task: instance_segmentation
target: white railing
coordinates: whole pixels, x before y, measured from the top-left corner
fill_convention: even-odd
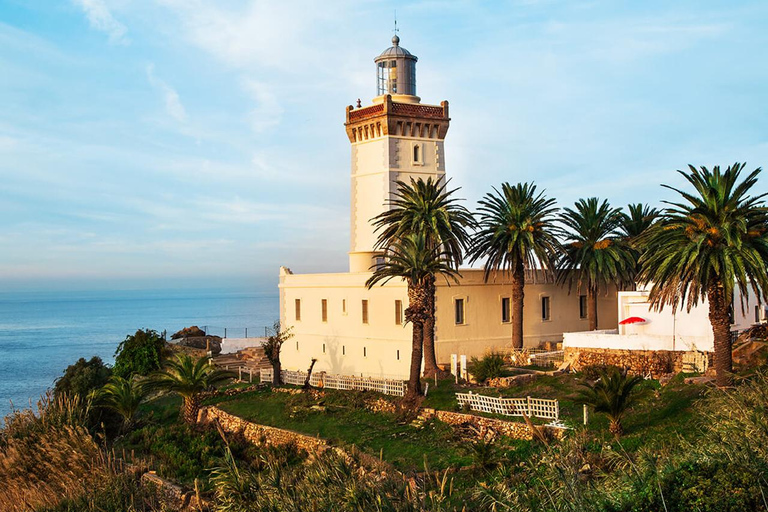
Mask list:
[[[558,420],[559,418],[559,402],[555,399],[541,399],[528,397],[524,398],[500,398],[492,397],[470,393],[456,393],[456,397],[460,406],[467,404],[471,410],[479,412],[498,414],[509,416],[524,416]]]
[[[364,377],[333,375],[322,372],[313,372],[310,378],[310,385],[317,387],[322,387],[330,389],[367,391],[373,391],[396,396],[403,396],[407,389],[407,383],[401,380],[372,377]],[[307,372],[282,370],[281,376],[283,383],[293,385],[303,385],[307,376]],[[262,369],[260,374],[261,382],[272,382],[274,373],[272,369]]]

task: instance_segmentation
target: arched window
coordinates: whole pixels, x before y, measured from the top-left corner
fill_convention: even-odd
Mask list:
[[[413,146],[413,159],[414,163],[420,163],[420,156],[421,158],[420,151],[420,147],[418,144]]]

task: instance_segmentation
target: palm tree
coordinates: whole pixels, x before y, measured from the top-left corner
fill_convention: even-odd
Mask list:
[[[718,387],[731,384],[732,354],[729,311],[732,306],[737,286],[741,294],[743,307],[749,288],[754,292],[758,304],[763,302],[768,285],[766,262],[768,258],[768,213],[762,199],[766,194],[751,196],[747,194],[757,181],[761,168],[754,170],[742,181],[740,175],[746,164],[735,163],[723,172],[716,165],[711,171],[705,167],[697,168],[689,165],[689,172],[678,171],[693,188],[693,192],[688,192],[666,185],[662,185],[680,194],[685,201],[678,203],[668,202],[660,221],[642,237],[641,242],[649,248],[641,258],[640,283],[652,284],[649,297],[652,306],[660,311],[666,304],[675,309],[684,303],[689,311],[701,300],[707,299],[714,338],[716,379]]]
[[[452,264],[449,256],[440,246],[430,247],[424,235],[420,233],[414,233],[395,240],[385,253],[385,260],[375,271],[365,284],[369,289],[378,283],[384,284],[392,279],[398,278],[405,279],[408,289],[409,304],[405,311],[405,319],[412,324],[413,329],[410,374],[408,386],[408,396],[413,397],[421,395],[421,386],[420,382],[424,324],[429,318],[430,314],[429,282],[434,280],[435,276],[440,275],[457,282],[458,272]]]
[[[562,253],[558,261],[558,281],[562,284],[568,284],[570,290],[575,283],[578,290],[586,289],[587,295],[589,330],[598,329],[597,296],[601,289],[606,290],[610,284],[622,284],[630,282],[634,263],[632,253],[622,239],[619,233],[621,222],[620,209],[612,208],[606,200],[600,201],[595,197],[587,199],[581,199],[575,203],[575,209],[565,208],[560,220],[564,226],[565,238]]]
[[[658,218],[661,212],[657,209],[641,203],[627,205],[627,212],[621,212],[621,222],[619,228],[625,242],[629,246],[632,251],[634,261],[633,274],[632,280],[628,287],[633,290],[636,288],[635,279],[639,273],[640,269],[639,259],[644,251],[642,246],[639,242],[640,237]]]
[[[95,393],[96,403],[100,406],[117,412],[123,419],[123,428],[127,428],[132,424],[139,406],[145,397],[145,392],[136,380],[127,379],[117,376],[112,376],[106,384]]]
[[[627,372],[613,366],[601,371],[599,380],[593,384],[588,382],[582,384],[583,388],[579,395],[579,399],[586,404],[594,407],[595,412],[604,413],[610,418],[609,431],[618,438],[623,432],[621,421],[626,411],[633,405],[645,397],[648,389],[638,389],[637,386],[645,380],[640,376],[628,376]]]
[[[172,392],[181,396],[183,400],[181,411],[181,415],[184,421],[191,424],[196,422],[201,400],[200,394],[218,384],[235,377],[234,373],[216,368],[210,365],[206,357],[195,359],[186,354],[179,354],[175,360],[171,360],[166,363],[163,369],[150,375],[144,385],[147,391],[157,391]]]
[[[428,249],[440,246],[446,261],[457,269],[463,261],[463,252],[469,247],[470,241],[468,229],[474,226],[474,220],[471,214],[453,194],[459,189],[447,190],[447,184],[442,180],[433,180],[430,176],[427,180],[411,178],[410,185],[402,181],[397,182],[398,189],[393,198],[387,203],[390,208],[371,220],[379,233],[377,249],[385,250],[405,235],[420,234],[424,237]],[[427,279],[428,317],[424,323],[424,342],[425,376],[432,377],[438,370],[434,342],[435,304],[435,279]]]
[[[557,211],[554,199],[548,199],[541,193],[537,193],[535,184],[524,183],[513,186],[503,182],[501,192],[495,188],[479,202],[479,230],[476,234],[470,253],[471,262],[486,257],[484,278],[486,283],[491,275],[501,271],[510,273],[512,289],[512,346],[519,349],[523,347],[523,317],[525,270],[541,265],[545,271],[553,271],[560,247],[555,234],[554,215]]]

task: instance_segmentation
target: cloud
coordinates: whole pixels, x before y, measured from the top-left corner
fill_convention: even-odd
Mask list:
[[[245,89],[251,96],[257,105],[249,112],[250,123],[252,128],[255,133],[261,133],[279,124],[282,118],[283,110],[278,101],[276,96],[266,84],[253,80],[248,80],[245,84]]]
[[[85,13],[92,28],[93,28],[108,35],[111,43],[116,44],[127,44],[130,42],[127,36],[127,29],[123,24],[116,20],[103,0],[73,0]]]
[[[179,122],[185,122],[187,118],[187,114],[185,109],[176,90],[169,85],[164,81],[156,77],[154,73],[154,64],[149,64],[146,69],[148,79],[151,85],[161,91],[164,95],[165,107],[167,113],[173,118]]]

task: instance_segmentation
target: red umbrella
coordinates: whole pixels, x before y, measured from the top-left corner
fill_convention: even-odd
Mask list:
[[[634,317],[629,317],[625,319],[618,323],[621,325],[634,324],[645,323],[648,321],[645,319],[640,317],[632,316]]]

